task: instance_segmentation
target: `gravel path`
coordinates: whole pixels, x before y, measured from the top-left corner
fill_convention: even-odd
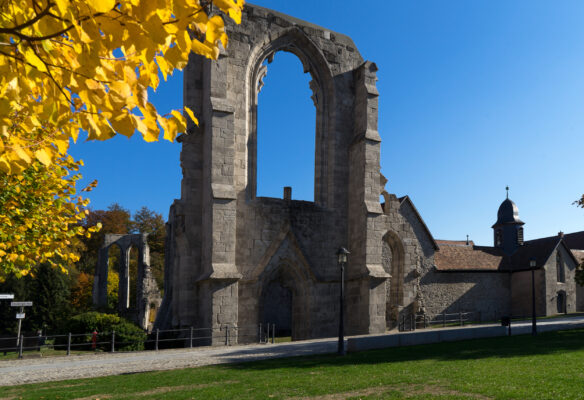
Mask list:
[[[337,352],[337,339],[325,339],[288,343],[219,347],[202,347],[190,349],[179,349],[125,353],[101,353],[89,355],[76,355],[61,357],[0,361],[0,386],[8,386],[29,383],[84,378],[160,370],[168,370],[202,366],[207,365],[251,361],[264,359],[330,353]]]

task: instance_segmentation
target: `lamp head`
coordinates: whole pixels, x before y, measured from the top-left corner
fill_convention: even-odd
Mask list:
[[[529,264],[530,268],[535,269],[537,265],[536,259],[535,258],[531,258],[529,262]]]
[[[341,246],[337,252],[338,262],[339,264],[348,262],[347,261],[347,255],[351,253],[345,248]]]

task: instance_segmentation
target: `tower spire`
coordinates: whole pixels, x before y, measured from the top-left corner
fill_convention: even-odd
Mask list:
[[[506,197],[508,200],[509,196],[509,186],[506,186]]]

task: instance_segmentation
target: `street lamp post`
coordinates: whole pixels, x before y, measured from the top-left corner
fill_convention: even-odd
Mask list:
[[[345,248],[341,247],[337,252],[338,263],[340,268],[340,310],[339,327],[338,350],[338,355],[345,355],[344,340],[344,271],[345,265],[347,261],[347,255],[351,253]]]
[[[535,289],[535,277],[534,273],[537,265],[535,258],[532,258],[529,263],[531,271],[532,296],[532,335],[535,336],[537,335],[536,316],[536,312]]]

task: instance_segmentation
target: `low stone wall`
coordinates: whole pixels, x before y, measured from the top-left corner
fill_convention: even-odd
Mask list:
[[[353,337],[347,339],[347,351],[352,352],[392,347],[407,346],[444,342],[503,336],[507,335],[507,328],[500,326],[488,326],[484,327],[462,328],[451,329],[429,330],[414,332],[394,334],[376,335]]]
[[[489,326],[428,330],[395,334],[373,335],[351,337],[347,339],[347,352],[353,352],[394,347],[466,340],[505,336],[508,336],[508,328],[503,326],[494,326]],[[537,329],[539,333],[554,331],[576,329],[580,329],[584,328],[584,321],[580,320],[572,321],[544,322],[538,322]],[[521,325],[512,326],[512,336],[518,335],[531,334],[531,324],[522,323]]]

